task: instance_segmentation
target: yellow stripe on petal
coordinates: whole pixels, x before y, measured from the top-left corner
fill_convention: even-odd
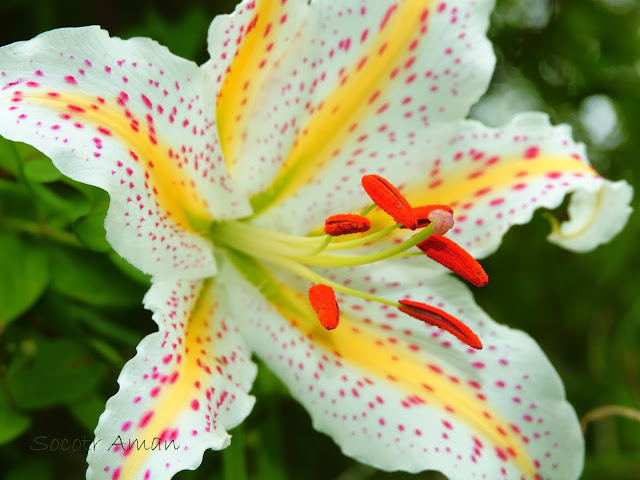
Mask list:
[[[255,196],[251,200],[254,211],[258,212],[269,208],[288,197],[313,180],[315,176],[330,164],[332,159],[351,136],[353,130],[370,111],[380,109],[382,93],[393,78],[393,69],[417,46],[420,35],[424,35],[430,2],[422,0],[405,0],[390,7],[381,21],[378,34],[365,51],[350,68],[340,75],[336,88],[315,107],[315,112],[302,128],[278,175],[268,190]]]
[[[597,175],[594,169],[582,161],[569,156],[542,155],[534,160],[525,161],[520,158],[515,159],[503,158],[501,162],[487,168],[481,176],[474,173],[478,171],[477,166],[471,166],[466,169],[443,174],[443,180],[427,178],[426,174],[420,182],[413,182],[406,185],[401,191],[413,206],[436,204],[448,204],[454,206],[454,210],[458,213],[455,207],[464,206],[479,200],[489,198],[495,201],[509,201],[509,189],[517,188],[529,181],[549,175],[553,176],[566,175]],[[387,215],[377,209],[368,215],[372,223],[373,231],[383,228],[389,224],[389,219]]]
[[[274,65],[267,65],[267,54],[273,49],[273,42],[286,21],[286,15],[283,15],[284,7],[282,0],[259,0],[251,21],[247,25],[238,50],[235,57],[230,65],[222,86],[217,103],[216,115],[221,144],[228,170],[232,176],[238,156],[243,133],[246,129],[246,125],[251,119],[250,113],[267,73]]]
[[[115,102],[99,97],[91,98],[71,93],[27,93],[20,98],[26,103],[42,106],[58,112],[63,119],[74,122],[77,128],[84,128],[88,126],[95,128],[94,147],[99,149],[102,142],[115,137],[128,151],[129,158],[122,159],[125,163],[133,160],[143,173],[146,190],[152,193],[157,204],[179,227],[194,232],[205,231],[212,222],[207,203],[199,193],[193,181],[182,167],[174,150],[159,137],[153,125],[148,119],[139,119],[125,106],[125,100],[120,98]],[[126,174],[131,177],[134,171],[128,167]]]
[[[213,280],[208,279],[203,282],[197,299],[192,309],[186,328],[184,356],[178,364],[178,369],[174,371],[175,381],[169,385],[165,386],[154,399],[154,408],[145,414],[138,425],[139,429],[136,433],[136,439],[139,445],[152,445],[153,441],[162,438],[162,432],[177,424],[179,414],[190,408],[189,404],[198,393],[194,385],[200,384],[207,385],[211,382],[211,368],[205,364],[213,352],[206,352],[202,341],[211,335],[211,323],[214,319],[215,301],[212,294]],[[154,453],[152,449],[133,448],[130,453],[125,455],[120,468],[120,478],[137,478],[149,455]]]
[[[318,347],[336,355],[338,361],[367,373],[401,391],[412,398],[427,398],[429,406],[436,406],[448,415],[457,416],[480,437],[489,440],[503,460],[513,462],[526,478],[534,478],[535,467],[521,440],[508,423],[484,401],[480,399],[479,391],[443,369],[436,360],[414,352],[406,345],[389,343],[382,334],[376,332],[371,325],[341,312],[339,325],[335,330],[327,331],[319,323],[315,314],[306,297],[278,281],[259,265],[247,257],[231,254],[232,261],[242,273],[264,296],[278,313]]]

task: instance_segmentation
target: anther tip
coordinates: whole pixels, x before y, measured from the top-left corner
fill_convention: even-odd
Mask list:
[[[418,220],[408,201],[393,184],[381,176],[373,174],[365,175],[361,178],[362,185],[369,197],[384,211],[392,217],[395,221],[414,231],[418,226]]]
[[[324,328],[328,330],[333,330],[338,326],[339,320],[339,309],[334,290],[329,286],[321,284],[311,286],[308,292],[310,304],[315,311],[319,321]]]
[[[327,218],[325,221],[324,231],[327,235],[338,236],[356,233],[363,233],[367,231],[371,228],[371,223],[369,219],[360,215],[350,214],[338,214]]]
[[[447,331],[469,346],[478,350],[482,349],[482,344],[478,336],[463,322],[442,310],[426,304],[405,299],[399,301],[401,306],[397,308],[402,312],[414,318]]]
[[[446,237],[433,234],[416,246],[425,253],[430,258],[438,262],[474,285],[480,287],[488,285],[488,276],[480,264],[469,253],[456,243]]]

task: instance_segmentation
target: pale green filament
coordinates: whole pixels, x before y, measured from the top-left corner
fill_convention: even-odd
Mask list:
[[[425,227],[417,234],[399,244],[376,253],[365,255],[346,255],[327,253],[323,253],[324,249],[333,250],[345,250],[366,244],[378,239],[398,228],[400,224],[395,224],[383,230],[356,240],[330,245],[332,237],[328,236],[320,237],[312,237],[313,242],[309,242],[309,237],[300,237],[262,229],[243,222],[232,221],[219,224],[213,227],[211,231],[212,240],[222,243],[229,247],[255,257],[266,259],[273,259],[278,257],[295,259],[299,263],[323,267],[345,267],[369,264],[401,254],[424,240],[432,234],[432,225]]]
[[[419,233],[399,244],[376,253],[367,255],[339,255],[327,253],[322,253],[312,256],[296,258],[299,262],[310,265],[326,267],[348,267],[368,264],[383,260],[402,253],[416,245],[432,235],[432,226],[430,225],[421,230]]]
[[[335,290],[345,294],[384,304],[397,308],[402,308],[401,304],[376,296],[355,290],[334,282],[314,272],[303,265],[292,260],[281,258],[273,258],[266,261],[274,264],[299,276],[306,279],[315,284],[323,284],[329,286]]]
[[[373,203],[361,211],[360,214],[361,216],[365,216],[373,210],[377,205],[378,204]]]
[[[328,245],[326,249],[329,250],[344,250],[361,246],[374,241],[385,236],[402,225],[400,223],[396,223],[396,224],[379,231],[363,237],[350,241],[339,242],[332,245]]]

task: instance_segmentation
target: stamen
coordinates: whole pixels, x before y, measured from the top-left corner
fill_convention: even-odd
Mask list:
[[[403,306],[399,307],[400,311],[417,319],[446,330],[466,344],[476,349],[482,349],[482,343],[476,334],[467,326],[459,320],[440,309],[418,302],[403,299],[398,302]]]
[[[454,242],[445,237],[436,235],[432,235],[416,245],[430,258],[438,262],[474,285],[480,287],[488,285],[488,276],[479,263],[464,249]]]
[[[435,205],[430,205],[415,207],[412,208],[413,212],[416,217],[417,221],[417,228],[423,228],[429,225],[433,221],[429,218],[430,214],[436,210],[441,210],[452,215],[453,217],[453,210],[450,206],[446,205],[434,204]]]
[[[385,179],[377,175],[366,175],[362,177],[362,185],[366,192],[377,205],[397,222],[414,231],[418,226],[416,217],[409,203],[406,199],[398,190],[398,189]]]
[[[371,227],[371,223],[369,219],[360,215],[350,214],[340,214],[331,216],[325,220],[324,232],[328,235],[334,236],[338,236],[356,233],[362,233],[368,231]]]
[[[339,318],[339,310],[334,290],[329,286],[321,284],[317,284],[312,286],[308,291],[310,304],[316,313],[320,322],[325,329],[332,330],[338,326]]]

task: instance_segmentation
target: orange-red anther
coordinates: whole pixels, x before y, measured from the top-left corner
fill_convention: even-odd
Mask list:
[[[369,219],[363,216],[354,214],[339,214],[331,216],[325,220],[324,232],[329,235],[334,236],[339,236],[349,234],[367,232],[371,227],[371,223]]]
[[[422,228],[428,226],[432,221],[428,219],[431,212],[435,210],[443,210],[452,214],[453,216],[453,210],[450,206],[446,205],[429,205],[425,206],[413,207],[412,210],[417,220],[417,228]]]
[[[403,195],[399,192],[397,188],[384,178],[377,175],[366,175],[362,177],[362,184],[366,192],[377,205],[397,222],[414,231],[418,225],[416,217],[409,203]]]
[[[482,349],[482,343],[476,334],[467,326],[459,320],[440,309],[418,302],[407,300],[401,300],[398,302],[404,306],[399,308],[400,311],[417,319],[446,330],[466,344],[476,349]]]
[[[430,258],[438,262],[474,285],[479,287],[486,286],[488,282],[488,276],[480,264],[465,250],[456,243],[445,237],[436,235],[432,235],[416,246],[425,253]]]
[[[310,304],[316,313],[320,322],[325,329],[332,330],[338,326],[339,318],[339,310],[334,290],[331,287],[321,284],[311,286],[308,293]]]

